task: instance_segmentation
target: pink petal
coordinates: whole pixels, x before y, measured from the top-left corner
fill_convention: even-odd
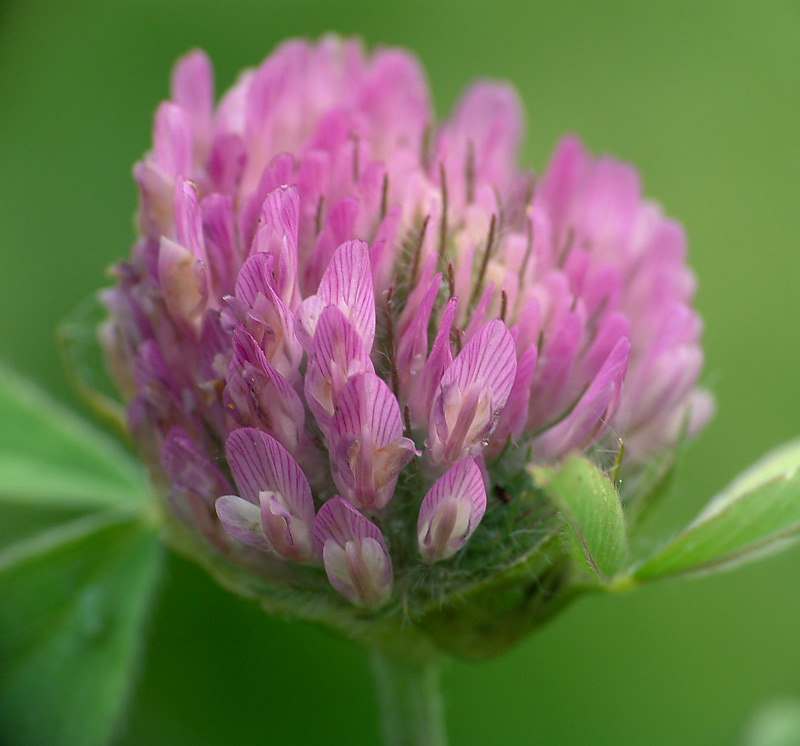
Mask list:
[[[620,338],[607,359],[571,413],[561,422],[551,428],[541,436],[541,444],[536,448],[549,456],[561,455],[574,448],[584,448],[601,438],[605,434],[618,406],[624,377],[627,369],[630,352],[630,341],[626,338]]]
[[[178,60],[173,70],[171,85],[172,99],[189,114],[193,127],[193,133],[196,145],[203,151],[208,147],[211,135],[211,125],[214,91],[213,74],[211,64],[205,53],[200,50],[194,50]]]
[[[313,342],[313,351],[310,357],[305,379],[305,395],[308,405],[324,434],[328,431],[335,409],[337,396],[349,378],[364,372],[374,373],[374,369],[368,353],[359,335],[341,312],[334,306],[327,306],[321,314],[316,329]]]
[[[216,512],[223,527],[230,536],[243,544],[268,552],[272,547],[262,529],[261,520],[261,511],[259,507],[237,496],[231,495],[226,495],[218,498],[216,502]]]
[[[234,224],[233,201],[231,197],[216,192],[202,199],[201,205],[203,241],[215,289],[216,298],[225,296],[233,291],[237,270],[241,260],[236,242]]]
[[[302,359],[302,349],[296,335],[294,316],[273,289],[273,270],[275,262],[274,255],[258,253],[248,258],[242,266],[236,280],[236,303],[228,302],[237,314],[240,321],[259,343],[267,358],[280,374],[290,380],[296,372]]]
[[[226,442],[226,452],[229,464],[244,501],[260,506],[258,510],[262,530],[268,541],[270,548],[286,559],[305,562],[312,554],[311,531],[314,520],[314,509],[310,487],[304,474],[295,460],[279,442],[262,431],[252,428],[242,428],[232,431]],[[248,516],[255,515],[250,509]]]
[[[484,457],[490,459],[498,455],[506,445],[509,437],[515,440],[521,436],[526,424],[531,392],[531,385],[536,368],[538,355],[536,345],[531,345],[519,356],[514,383],[505,406],[499,418],[498,423]]]
[[[320,283],[317,294],[326,304],[335,306],[343,313],[358,333],[366,349],[370,351],[374,342],[376,321],[374,292],[367,244],[361,241],[348,241],[337,248]]]
[[[476,455],[485,446],[511,391],[515,377],[517,364],[513,338],[504,323],[496,319],[485,325],[463,348],[443,376],[432,405],[429,426],[431,457],[435,464],[453,463],[467,455]]]
[[[181,325],[187,325],[196,330],[199,326],[200,320],[205,310],[208,297],[208,284],[205,266],[190,250],[167,238],[162,236],[159,246],[158,259],[158,278],[167,308],[174,321]]]
[[[450,339],[453,322],[457,313],[458,299],[454,297],[450,299],[445,307],[437,334],[430,353],[421,374],[416,395],[410,399],[409,403],[413,425],[421,428],[427,424],[433,401],[445,370],[449,368],[453,361],[450,345]]]
[[[200,261],[205,261],[205,252],[203,241],[201,215],[197,191],[193,183],[180,177],[176,180],[174,196],[174,207],[176,238],[177,242],[189,250]]]
[[[179,487],[191,489],[210,504],[220,495],[232,491],[232,487],[224,476],[197,447],[189,435],[179,427],[172,427],[161,449],[161,463],[172,484]]]
[[[262,252],[272,254],[275,258],[275,264],[273,268],[273,287],[283,302],[292,309],[299,303],[297,280],[298,264],[297,244],[299,213],[299,200],[296,187],[284,187],[276,189],[269,193],[262,206],[259,226],[253,240],[252,253]]]
[[[240,424],[247,426],[258,426],[268,431],[286,447],[294,451],[297,447],[303,430],[305,414],[301,399],[292,386],[267,360],[263,352],[251,335],[241,327],[234,331],[233,346],[233,357],[227,373],[223,399],[228,410]]]
[[[374,129],[370,134],[375,145],[376,157],[386,159],[395,149],[404,147],[416,149],[432,117],[425,78],[416,61],[410,55],[394,50],[384,50],[377,53],[373,59],[372,67],[361,91],[360,108],[367,114]]]
[[[427,493],[420,508],[417,528],[419,549],[424,561],[430,563],[449,557],[462,548],[482,519],[486,508],[486,496],[483,476],[474,459],[466,458],[454,465],[438,479]]]
[[[384,539],[378,528],[341,497],[335,496],[326,502],[319,511],[314,524],[313,535],[318,553],[323,559],[328,577],[333,587],[354,604],[368,608],[377,608],[385,604],[391,596],[393,581],[392,565]]]
[[[432,280],[408,327],[404,330],[397,329],[399,336],[395,356],[400,390],[405,398],[410,399],[412,381],[421,373],[426,361],[428,350],[428,328],[430,317],[441,283],[442,276],[439,272]]]
[[[350,379],[342,389],[336,401],[336,409],[330,432],[332,473],[337,486],[351,502],[361,509],[371,512],[383,509],[392,497],[399,473],[415,453],[414,443],[404,436],[399,405],[388,385],[374,374],[364,373]]]
[[[193,149],[192,126],[189,114],[179,106],[170,102],[164,102],[158,108],[155,118],[153,138],[153,151],[152,156],[154,163],[167,174],[173,177],[181,176],[190,177],[192,173],[192,157]]]

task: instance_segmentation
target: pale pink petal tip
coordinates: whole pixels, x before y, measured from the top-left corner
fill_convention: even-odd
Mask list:
[[[428,564],[450,557],[463,547],[481,521],[486,509],[486,494],[482,473],[473,458],[466,458],[449,469],[430,489],[423,500],[419,515],[417,530],[419,549],[423,559]]]
[[[391,597],[393,582],[392,564],[383,536],[377,527],[341,497],[335,496],[326,502],[318,512],[314,525],[313,534],[318,553],[322,556],[328,578],[334,588],[355,605],[371,609],[382,607]]]
[[[228,534],[237,541],[248,546],[265,551],[269,551],[271,546],[261,527],[261,512],[257,506],[237,496],[227,495],[217,499],[215,505],[217,514],[223,527]]]

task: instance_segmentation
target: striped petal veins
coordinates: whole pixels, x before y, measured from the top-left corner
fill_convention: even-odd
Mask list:
[[[176,64],[170,98],[155,113],[152,149],[133,170],[140,197],[139,234],[130,258],[114,267],[115,286],[103,295],[111,318],[102,332],[110,368],[128,402],[130,428],[158,483],[168,484],[169,512],[213,551],[274,577],[303,570],[333,587],[347,602],[370,610],[401,600],[395,579],[455,562],[491,512],[504,510],[504,476],[512,461],[556,462],[573,450],[585,451],[603,466],[623,435],[628,473],[704,425],[713,410],[710,397],[696,386],[702,363],[701,323],[691,304],[695,287],[681,227],[642,196],[636,170],[611,158],[590,156],[574,136],[561,141],[548,168],[536,178],[516,165],[524,127],[521,106],[508,85],[480,82],[466,92],[449,121],[435,123],[423,74],[412,56],[392,49],[366,54],[358,42],[327,37],[317,43],[289,42],[243,76],[216,103],[210,62],[195,50]]]

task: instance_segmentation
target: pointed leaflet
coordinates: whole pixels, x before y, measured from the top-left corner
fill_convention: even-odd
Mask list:
[[[13,734],[16,746],[99,746],[108,741],[128,690],[143,616],[156,579],[160,555],[158,539],[143,522],[140,514],[146,493],[143,477],[120,447],[3,368],[0,386],[0,493],[4,543],[0,551],[0,720],[4,734]],[[37,514],[32,505],[58,511],[63,522],[55,524],[48,512]],[[103,508],[101,512],[85,515],[90,508]]]
[[[0,721],[3,733],[13,735],[15,746],[100,746],[108,742],[129,691],[140,642],[142,624],[158,573],[162,550],[156,536],[135,517],[108,510],[65,524],[0,550]]]
[[[756,557],[764,552],[781,548],[800,534],[800,441],[794,441],[773,451],[739,476],[706,507],[690,526],[641,565],[633,574],[634,578],[643,580],[668,575],[708,572]]]
[[[565,524],[563,536],[566,545],[573,553],[577,563],[590,577],[592,573],[600,583],[609,580],[621,570],[627,558],[628,549],[624,517],[618,494],[609,478],[583,456],[573,455],[556,468],[533,468],[532,473],[536,481],[540,483],[562,516]]]
[[[143,476],[129,455],[117,444],[0,364],[0,501],[35,501],[42,504],[88,508],[104,507],[127,501],[141,500],[147,490]]]

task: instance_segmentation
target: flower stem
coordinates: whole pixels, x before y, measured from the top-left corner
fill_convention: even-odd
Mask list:
[[[378,695],[382,724],[384,746],[447,746],[443,708],[441,699],[438,662],[428,663],[412,662],[390,657],[374,651],[371,656],[371,665]]]

